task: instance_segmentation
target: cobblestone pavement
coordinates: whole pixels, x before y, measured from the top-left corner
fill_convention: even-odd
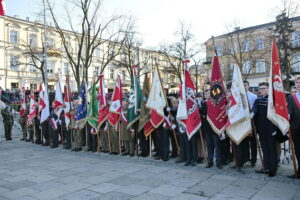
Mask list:
[[[35,199],[109,199],[113,200],[140,199],[144,200],[151,199],[159,200],[170,199],[174,200],[203,199],[237,199],[242,200],[246,199],[261,200],[275,199],[282,200],[289,199],[300,200],[300,180],[287,179],[285,175],[293,173],[291,166],[285,165],[280,166],[277,177],[271,178],[264,175],[254,173],[254,169],[247,164],[241,173],[231,168],[232,163],[220,170],[215,167],[208,169],[204,168],[204,164],[193,167],[186,167],[181,164],[175,164],[174,159],[166,162],[154,160],[150,158],[115,156],[101,153],[73,152],[60,148],[52,149],[30,143],[19,141],[20,133],[19,129],[14,125],[13,132],[14,136],[12,141],[3,141],[3,123],[0,121],[0,133],[2,141],[0,145],[0,199],[20,199],[24,200]]]

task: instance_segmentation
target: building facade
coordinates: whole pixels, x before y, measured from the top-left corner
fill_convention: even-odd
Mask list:
[[[206,65],[211,65],[211,61],[215,51],[213,50],[215,49],[219,58],[222,73],[225,82],[231,81],[234,66],[236,65],[240,67],[244,79],[246,79],[250,82],[250,86],[257,86],[258,83],[268,81],[271,61],[271,46],[273,38],[277,35],[273,33],[276,27],[276,22],[272,22],[251,27],[241,29],[237,26],[233,31],[223,35],[218,36],[205,42],[206,48]],[[294,31],[289,36],[291,43],[292,50],[289,58],[291,65],[291,74],[300,73],[300,17],[290,18]]]

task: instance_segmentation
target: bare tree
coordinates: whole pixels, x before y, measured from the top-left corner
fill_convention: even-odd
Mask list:
[[[102,4],[103,0],[69,0],[67,6],[72,6],[72,13],[79,11],[78,12],[78,18],[77,23],[73,23],[73,16],[66,8],[67,18],[71,31],[65,31],[60,24],[60,22],[56,16],[52,5],[47,0],[48,6],[57,32],[61,38],[63,47],[65,51],[65,57],[69,62],[77,84],[79,89],[81,81],[88,81],[88,70],[94,59],[95,51],[101,49],[102,53],[100,61],[100,73],[102,73],[109,63],[115,59],[119,52],[123,44],[124,38],[121,30],[122,22],[122,15],[116,15],[105,19],[101,18]],[[76,45],[75,52],[70,46],[70,38],[74,38]],[[82,74],[80,73],[82,67]]]
[[[169,74],[177,76],[181,83],[182,81],[183,67],[183,63],[184,59],[197,60],[196,58],[202,50],[200,44],[196,43],[194,35],[191,32],[191,26],[187,26],[184,22],[179,22],[179,29],[174,33],[175,35],[178,39],[175,43],[168,45],[167,44],[161,45],[160,51],[164,54],[165,60],[162,61],[169,63],[163,67],[163,71],[169,73]]]

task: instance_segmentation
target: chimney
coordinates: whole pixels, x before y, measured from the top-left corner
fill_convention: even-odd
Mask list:
[[[234,31],[239,31],[240,29],[240,27],[234,27]]]
[[[18,15],[14,15],[14,18],[19,18],[19,16]]]
[[[26,21],[29,21],[29,17],[26,17]]]

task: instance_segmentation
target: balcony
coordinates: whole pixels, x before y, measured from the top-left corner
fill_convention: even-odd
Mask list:
[[[300,66],[294,66],[296,67],[291,67],[290,69],[290,73],[293,75],[300,74]]]
[[[205,62],[204,60],[203,64],[211,64],[212,62],[212,57],[206,57]]]

